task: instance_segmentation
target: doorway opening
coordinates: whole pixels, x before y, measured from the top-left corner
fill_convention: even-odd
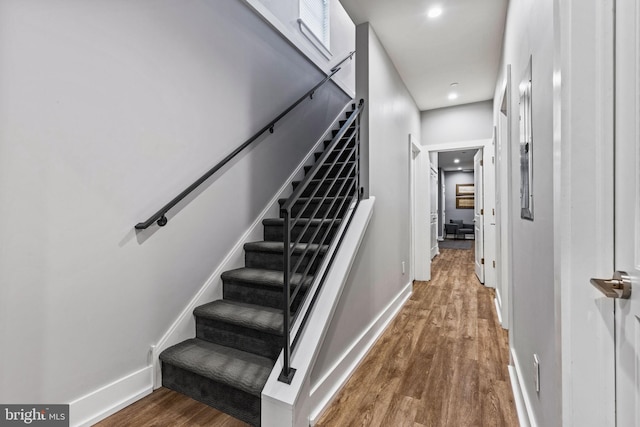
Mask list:
[[[464,150],[443,152],[434,152],[432,157],[437,157],[436,176],[432,176],[432,188],[437,188],[437,193],[431,195],[432,206],[437,202],[437,214],[438,220],[437,235],[438,243],[468,249],[472,249],[472,244],[475,239],[474,214],[474,208],[476,196],[476,191],[474,177],[474,156],[479,149]],[[468,244],[455,244],[457,240],[469,241]],[[432,162],[432,171],[435,166]],[[436,181],[434,184],[433,177]]]
[[[493,162],[494,158],[494,146],[493,139],[454,142],[421,147],[428,151],[428,156],[423,156],[424,168],[431,172],[422,176],[426,179],[425,192],[418,192],[415,197],[425,199],[426,203],[415,203],[414,206],[425,205],[430,214],[428,221],[424,221],[424,215],[417,211],[414,215],[414,230],[427,236],[426,241],[431,243],[428,258],[417,258],[413,260],[418,269],[422,264],[430,271],[431,259],[438,254],[438,245],[449,237],[460,242],[473,241],[473,249],[476,253],[477,273],[479,280],[489,287],[495,287],[495,194]],[[445,227],[449,223],[459,223],[455,235],[447,235]],[[465,182],[453,180],[449,172],[460,172],[459,177]],[[473,162],[474,156],[480,167],[475,167]],[[446,166],[450,160],[455,167]],[[447,174],[449,179],[451,186],[447,185]],[[453,191],[447,191],[448,187],[453,187]],[[453,163],[457,157],[459,163]],[[475,169],[478,173],[469,172]],[[446,227],[452,229],[457,227]]]

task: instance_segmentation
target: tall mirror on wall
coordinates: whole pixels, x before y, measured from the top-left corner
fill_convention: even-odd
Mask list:
[[[520,188],[521,210],[521,218],[531,220],[533,220],[533,146],[532,123],[532,58],[530,57],[529,62],[519,86],[520,99],[519,104],[519,115],[520,171]]]

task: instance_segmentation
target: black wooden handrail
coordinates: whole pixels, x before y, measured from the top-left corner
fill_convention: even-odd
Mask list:
[[[351,51],[344,59],[339,62],[331,69],[329,74],[270,122],[251,137],[239,146],[207,172],[168,203],[146,220],[135,225],[135,229],[141,230],[150,227],[155,221],[161,227],[167,224],[167,212],[176,205],[218,171],[236,156],[256,140],[264,133],[268,130],[273,133],[275,128],[275,124],[279,121],[303,101],[308,97],[313,100],[314,92],[328,81],[341,69],[341,65],[355,54],[355,51]]]
[[[357,106],[344,123],[312,167],[281,208],[283,223],[283,369],[277,380],[290,385],[296,370],[291,365],[291,355],[298,341],[300,334],[309,318],[311,310],[328,271],[361,198],[360,183],[360,116],[364,106],[364,99]],[[335,239],[338,239],[333,253],[324,267],[324,274],[312,294],[309,293],[302,298],[311,298],[311,302],[302,314],[299,309],[304,306],[304,300],[297,303],[299,310],[292,315],[292,307],[304,285],[304,279],[317,261],[322,259],[321,252],[329,248]],[[307,188],[311,189],[305,204],[300,207],[297,215],[292,215],[292,208],[301,198]],[[292,328],[295,317],[303,315],[296,335],[292,337]],[[340,236],[332,235],[331,230],[346,221]],[[297,232],[298,237],[294,238],[291,233],[303,218],[305,225]],[[297,261],[293,260],[294,251],[298,248],[304,238],[308,243],[303,244],[302,250],[296,254]],[[312,180],[321,181],[325,189],[320,191],[321,185],[309,187]],[[311,209],[309,205],[313,198],[317,198],[315,208]],[[295,274],[301,279],[294,285],[291,279]],[[353,204],[353,210],[347,220],[346,213]],[[329,203],[321,214],[320,210],[325,202]],[[325,172],[321,173],[323,167]]]

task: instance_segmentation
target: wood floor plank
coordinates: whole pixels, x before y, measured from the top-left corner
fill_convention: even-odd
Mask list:
[[[478,324],[479,338],[480,336],[479,344],[480,364],[479,368],[483,376],[500,380],[506,380],[508,376],[508,371],[505,372],[505,366],[507,366],[506,355],[501,355],[500,348],[495,327],[492,328],[490,321],[483,319],[479,319]]]
[[[422,405],[417,412],[415,421],[430,426],[442,426],[446,425],[446,418],[450,402],[449,398],[453,389],[453,375],[455,366],[457,359],[453,350],[455,345],[455,340],[444,337],[438,343],[438,350],[433,358],[432,365],[428,375],[423,394],[421,397]]]
[[[479,373],[477,360],[468,359],[460,356],[457,360],[452,381],[454,385],[449,396],[449,401],[445,425],[452,426],[483,427],[482,422],[482,415],[480,401]]]
[[[138,401],[95,425],[97,427],[163,427],[186,426],[208,426],[231,427],[247,427],[247,424],[217,410],[181,394],[165,388],[160,388],[148,396]]]
[[[414,356],[407,366],[407,368],[402,377],[401,383],[399,384],[398,393],[404,396],[419,399],[424,395],[428,376],[433,366],[433,355],[424,354],[417,351]]]
[[[385,416],[381,424],[383,426],[400,426],[411,425],[414,421],[416,413],[420,403],[419,400],[410,397],[399,395],[394,395],[388,408]]]
[[[492,312],[494,309],[494,304],[491,298],[485,292],[480,295],[478,299],[478,318],[481,319],[488,319],[486,320],[492,319]]]

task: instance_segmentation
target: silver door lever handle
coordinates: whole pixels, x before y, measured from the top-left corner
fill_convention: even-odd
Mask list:
[[[612,279],[603,279],[591,278],[590,283],[608,297],[612,298],[629,299],[631,295],[631,281],[627,273],[623,271],[616,271]]]

